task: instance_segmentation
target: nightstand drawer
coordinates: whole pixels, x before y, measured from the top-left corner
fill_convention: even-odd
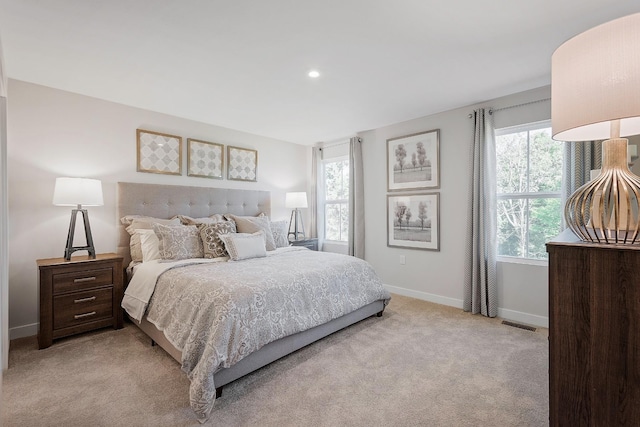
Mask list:
[[[110,326],[116,329],[123,328],[123,311],[120,307],[123,295],[123,258],[113,253],[106,253],[93,256],[75,256],[68,260],[60,258],[37,259],[39,282],[39,309],[38,346],[42,349],[52,345],[52,340]]]
[[[53,294],[92,288],[99,286],[109,285],[113,284],[113,272],[112,268],[105,268],[101,269],[76,271],[68,273],[54,274],[53,277]]]
[[[300,246],[305,247],[314,251],[318,251],[318,239],[316,238],[309,238],[311,239],[289,241],[289,243],[293,246]]]
[[[113,317],[113,287],[94,290],[63,295],[54,297],[53,302],[53,330],[58,329],[102,319]]]

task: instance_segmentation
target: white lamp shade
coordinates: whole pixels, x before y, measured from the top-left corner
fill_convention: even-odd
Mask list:
[[[59,206],[75,206],[79,205],[90,206],[103,206],[103,197],[101,181],[95,179],[75,178],[61,177],[56,179],[53,200],[53,204]]]
[[[611,138],[611,121],[620,120],[620,137],[640,134],[640,12],[611,21],[593,28],[567,41],[556,50],[552,57],[552,131],[554,139],[564,141],[580,141],[601,140]]]
[[[293,209],[298,208],[307,208],[308,206],[307,200],[307,196],[306,192],[287,192],[285,200],[285,207]]]

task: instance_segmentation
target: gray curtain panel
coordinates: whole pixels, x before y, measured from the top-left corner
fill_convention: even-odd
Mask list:
[[[3,58],[2,44],[0,40],[0,305],[0,312],[2,329],[0,332],[0,346],[2,370],[8,367],[9,336],[8,329],[8,286],[9,281],[8,276],[8,268],[9,264],[8,251],[8,183],[7,158],[7,100],[8,82]]]
[[[475,314],[480,313],[485,316],[492,317],[497,316],[496,241],[497,220],[496,191],[496,162],[495,137],[492,117],[488,110],[479,109],[474,112],[474,133],[472,163],[471,202],[469,208],[465,282],[463,308]]]
[[[593,169],[600,169],[602,162],[602,145],[601,141],[585,141],[583,142],[565,142],[563,164],[563,176],[562,191],[561,195],[562,199],[562,206],[564,206],[569,197],[579,188],[586,183],[590,181],[590,171]],[[568,227],[563,214],[563,229]]]
[[[321,147],[312,147],[312,161],[311,165],[312,169],[312,184],[308,200],[309,206],[310,221],[308,233],[311,238],[318,238],[318,217],[317,210],[318,206],[317,202],[318,196],[318,166],[321,159]]]
[[[349,247],[349,255],[364,259],[365,242],[364,215],[364,194],[362,146],[360,137],[354,137],[350,139],[349,166],[349,239],[348,243]]]

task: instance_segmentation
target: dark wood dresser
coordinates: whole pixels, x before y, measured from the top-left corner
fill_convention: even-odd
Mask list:
[[[119,329],[123,327],[123,313],[120,306],[123,296],[123,258],[113,253],[97,255],[95,259],[84,256],[73,257],[68,262],[64,258],[42,259],[37,261],[39,272],[39,281],[40,321],[38,335],[39,349],[50,347],[54,339],[109,326]]]
[[[640,246],[609,245],[581,242],[568,230],[546,245],[549,256],[549,336],[550,426],[640,426]]]

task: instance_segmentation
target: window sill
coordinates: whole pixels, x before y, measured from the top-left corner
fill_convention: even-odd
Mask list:
[[[522,264],[536,266],[541,266],[548,267],[548,260],[542,260],[523,258],[503,256],[498,256],[496,261],[503,263],[518,264]]]

